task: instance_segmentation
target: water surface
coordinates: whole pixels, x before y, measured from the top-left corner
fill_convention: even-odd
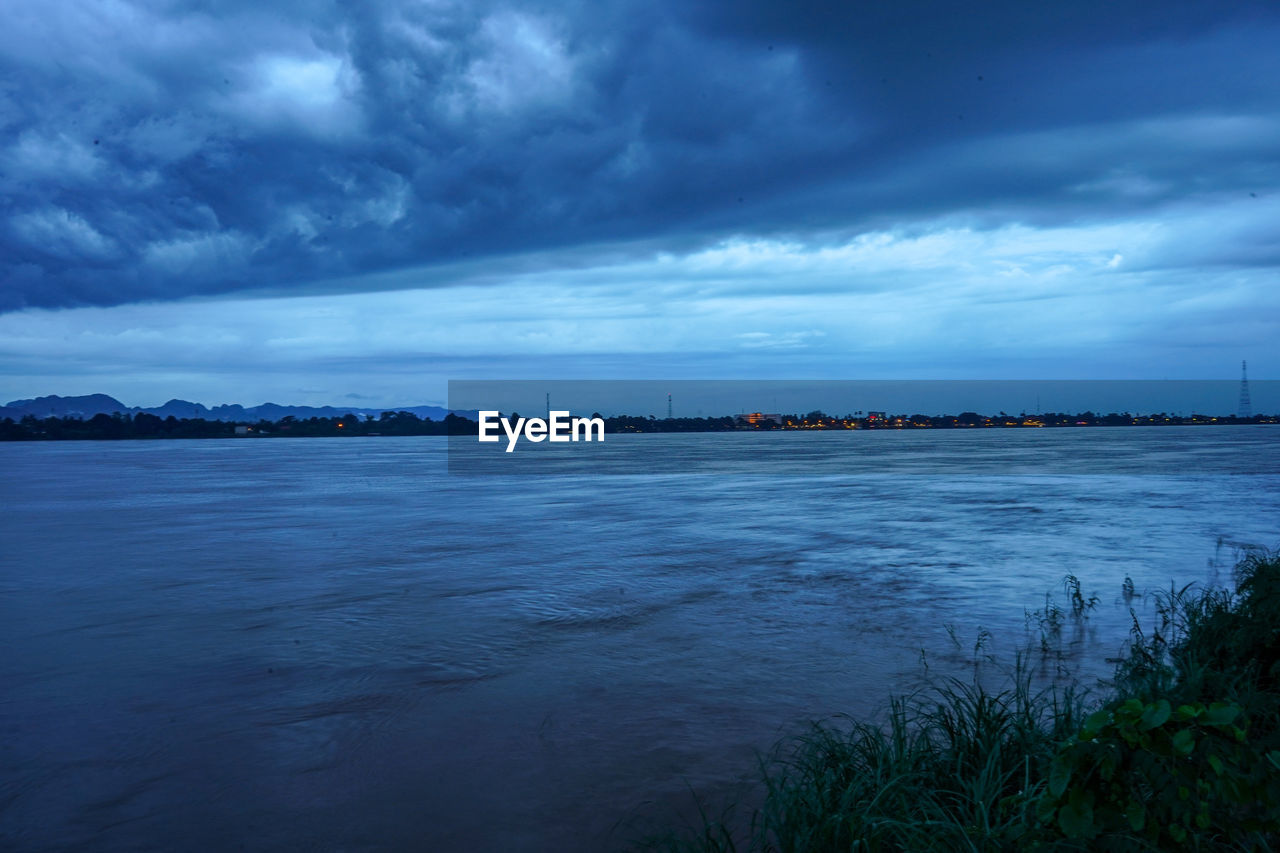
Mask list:
[[[1072,445],[1083,470],[1099,470],[1095,453],[1148,454],[1158,474],[1068,474],[1059,460],[1043,475],[1019,447],[1020,475],[942,473],[928,451],[929,435],[911,436],[916,469],[849,474],[858,446],[822,435],[609,436],[638,472],[652,459],[695,458],[701,471],[739,470],[745,440],[806,442],[789,451],[829,461],[831,474],[448,476],[444,438],[402,438],[30,443],[0,445],[5,526],[0,594],[0,846],[13,850],[266,849],[602,850],[623,846],[648,819],[663,820],[694,791],[725,796],[754,771],[753,754],[808,719],[839,712],[872,713],[890,692],[919,687],[927,673],[963,672],[1031,641],[1023,618],[1070,572],[1103,601],[1084,631],[1064,637],[1071,667],[1093,679],[1120,648],[1129,617],[1117,600],[1126,574],[1143,590],[1190,582],[1228,581],[1232,543],[1280,544],[1280,476],[1254,473],[1275,427],[1089,430],[1107,441]],[[947,434],[971,458],[1011,451],[989,432]],[[975,653],[974,642],[984,628],[995,639]]]

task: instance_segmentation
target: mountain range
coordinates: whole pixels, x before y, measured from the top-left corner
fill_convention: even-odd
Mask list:
[[[376,418],[386,411],[409,412],[421,418],[440,420],[449,413],[449,409],[428,405],[374,408],[291,406],[270,403],[249,407],[236,404],[225,404],[212,407],[174,398],[159,407],[129,407],[109,395],[92,394],[81,396],[62,397],[57,395],[11,401],[0,408],[0,420],[11,418],[16,421],[28,415],[40,418],[52,416],[90,418],[98,414],[151,414],[164,418],[169,417],[225,421],[277,421],[288,416],[299,418],[322,417],[326,418],[339,417],[349,414],[358,416],[371,415]]]

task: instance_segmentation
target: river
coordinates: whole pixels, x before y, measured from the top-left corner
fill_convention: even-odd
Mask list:
[[[17,850],[247,849],[597,851],[617,848],[688,809],[692,790],[716,803],[734,796],[755,771],[755,753],[811,720],[840,712],[873,715],[888,696],[945,674],[989,673],[1037,638],[1026,617],[1051,593],[1065,606],[1062,579],[1072,573],[1100,602],[1087,621],[1065,633],[1051,664],[1093,684],[1122,647],[1130,616],[1119,595],[1126,575],[1141,593],[1187,583],[1227,583],[1240,544],[1280,545],[1280,476],[1256,461],[1274,457],[1280,427],[1061,430],[1075,443],[1036,472],[1036,449],[1021,448],[1019,473],[965,473],[931,463],[928,434],[910,435],[913,461],[889,470],[841,465],[868,435],[609,435],[610,450],[637,472],[659,458],[663,473],[479,476],[448,474],[445,438],[290,439],[0,444],[4,525],[0,598],[0,847]],[[820,466],[742,474],[742,459],[784,441]],[[1012,432],[947,433],[950,450],[972,460],[1003,451]],[[1109,475],[1096,457],[1106,448],[1152,464]],[[680,473],[680,460],[694,453],[698,469]]]

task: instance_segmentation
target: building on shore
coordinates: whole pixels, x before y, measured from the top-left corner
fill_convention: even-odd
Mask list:
[[[736,416],[736,425],[740,427],[759,427],[770,423],[779,426],[783,425],[783,416],[779,413],[773,413],[754,412],[741,414]]]

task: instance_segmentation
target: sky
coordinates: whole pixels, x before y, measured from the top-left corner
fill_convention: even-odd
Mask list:
[[[155,405],[174,397],[202,402],[382,406],[444,402],[449,379],[1237,379],[1243,358],[1256,380],[1280,373],[1280,16],[1275,3],[1096,2],[1044,3],[619,0],[587,2],[221,2],[51,0],[0,4],[0,399],[107,392],[130,405]]]

